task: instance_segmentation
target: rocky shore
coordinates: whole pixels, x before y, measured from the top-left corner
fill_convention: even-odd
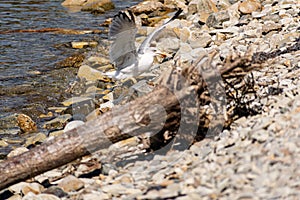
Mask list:
[[[1,127],[0,136],[1,158],[11,157],[27,151],[31,148],[61,134],[112,109],[116,105],[124,104],[151,91],[162,73],[178,63],[184,66],[194,63],[200,55],[216,53],[214,63],[222,63],[226,58],[242,56],[252,52],[263,52],[267,55],[280,50],[281,54],[268,60],[261,69],[252,71],[244,80],[255,80],[252,86],[254,93],[243,100],[250,102],[253,111],[233,120],[230,126],[212,138],[206,138],[193,144],[188,150],[172,150],[163,155],[153,152],[145,152],[141,138],[136,137],[111,145],[108,149],[102,150],[63,166],[45,173],[25,182],[18,183],[1,191],[0,199],[82,199],[86,200],[101,199],[229,199],[298,199],[300,195],[300,95],[300,25],[300,3],[296,0],[261,1],[257,0],[236,1],[232,0],[192,0],[187,2],[182,0],[171,0],[159,1],[154,0],[143,2],[129,9],[135,13],[138,25],[138,45],[150,33],[166,19],[170,17],[177,8],[183,9],[183,13],[160,34],[153,43],[156,48],[168,56],[164,59],[157,58],[147,77],[115,82],[102,74],[113,69],[108,57],[109,40],[100,41],[95,51],[87,52],[80,61],[77,75],[78,79],[65,90],[74,96],[62,102],[60,107],[49,107],[47,113],[39,117],[43,128],[38,128],[36,124],[28,115],[18,114],[1,120]],[[74,43],[74,48],[80,48],[87,44]],[[109,18],[103,27],[111,22]],[[288,51],[291,46],[296,47]]]

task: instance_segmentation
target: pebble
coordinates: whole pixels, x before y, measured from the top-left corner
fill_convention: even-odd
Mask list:
[[[79,190],[84,187],[84,182],[74,176],[70,175],[66,177],[59,181],[58,186],[64,190],[64,192],[68,192],[75,191]]]
[[[255,11],[257,11],[261,9],[261,5],[258,1],[254,0],[247,0],[243,1],[243,2],[239,4],[239,11],[244,14],[250,14]]]
[[[34,135],[27,138],[25,144],[24,143],[25,147],[28,147],[32,145],[35,146],[35,145],[43,143],[47,138],[47,136],[43,133],[38,133]]]

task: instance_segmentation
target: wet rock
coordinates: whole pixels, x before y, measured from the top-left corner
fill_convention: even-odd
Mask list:
[[[83,65],[79,68],[77,76],[82,79],[84,78],[85,79],[88,81],[94,81],[101,80],[105,82],[109,82],[110,79],[101,72],[87,65]]]
[[[90,101],[91,99],[91,97],[84,97],[80,96],[78,97],[72,97],[62,102],[63,105],[68,107],[74,104],[82,102]]]
[[[64,0],[66,1],[62,2],[62,5],[65,6],[82,6],[85,2],[86,4],[87,0]]]
[[[239,4],[239,11],[243,14],[250,14],[255,11],[259,11],[261,8],[261,4],[256,0],[247,0],[243,1],[243,2]]]
[[[73,67],[77,68],[80,67],[85,58],[85,55],[81,53],[77,53],[73,55],[69,57],[68,57],[62,61],[57,63],[56,66],[56,68],[64,68]]]
[[[9,144],[5,141],[1,139],[0,142],[0,147],[7,147]]]
[[[37,126],[35,122],[27,115],[23,114],[11,114],[13,115],[4,116],[0,116],[0,134],[12,134],[12,135],[20,133],[31,133],[37,131]]]
[[[50,136],[55,137],[62,135],[63,133],[64,135],[64,130],[59,130],[57,131],[52,131],[49,133],[49,137],[52,137]]]
[[[99,44],[96,42],[71,42],[71,44],[72,48],[79,49],[90,47],[94,48],[95,47]]]
[[[7,156],[9,159],[9,157],[13,157],[23,153],[29,151],[26,147],[19,147],[15,149],[10,152]]]
[[[47,114],[43,114],[39,115],[39,118],[52,118],[54,116],[52,112],[48,112]]]
[[[22,131],[20,129],[20,128],[17,124],[17,114],[14,114],[10,115],[0,116],[0,134],[6,134],[15,135]]]
[[[84,182],[74,176],[70,175],[66,177],[61,180],[60,181],[58,185],[61,188],[66,192],[76,191],[84,187]]]
[[[92,11],[94,13],[104,13],[106,11],[113,9],[115,7],[112,1],[110,0],[87,0],[87,2],[82,6],[81,11]]]
[[[64,111],[67,107],[48,107],[48,111],[49,110],[56,113],[60,113]]]
[[[70,114],[72,115],[74,120],[81,120],[85,121],[85,116],[87,115],[95,109],[96,105],[94,100],[92,99],[90,99],[82,98],[82,101],[75,102],[69,106],[68,107],[63,113],[64,114]],[[75,99],[78,100],[80,100],[80,97],[79,97]],[[87,100],[84,100],[85,99]]]
[[[34,146],[38,144],[40,144],[45,141],[47,137],[46,135],[42,133],[37,133],[39,134],[36,134],[32,136],[27,138],[25,144],[23,144],[27,147],[34,145],[32,146]]]
[[[68,122],[71,120],[72,116],[70,114],[66,114],[64,115],[58,116],[58,117],[50,121],[46,122],[43,126],[45,128],[49,130],[50,129],[62,129],[67,123]]]

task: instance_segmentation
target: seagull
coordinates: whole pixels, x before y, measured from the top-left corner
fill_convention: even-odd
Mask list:
[[[133,13],[129,9],[127,12],[121,11],[116,15],[114,17],[110,26],[109,33],[110,38],[115,39],[111,45],[109,53],[110,61],[116,68],[116,71],[108,72],[104,73],[109,77],[117,80],[130,78],[138,76],[143,73],[149,70],[154,60],[154,56],[161,54],[152,47],[150,47],[150,43],[158,33],[164,29],[167,25],[169,23],[178,17],[182,11],[182,9],[179,9],[172,18],[162,25],[162,26],[155,30],[149,35],[147,37],[137,49],[135,45],[135,39],[137,30],[135,20]]]

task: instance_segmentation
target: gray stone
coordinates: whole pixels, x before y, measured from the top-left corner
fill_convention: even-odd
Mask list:
[[[61,180],[60,181],[58,185],[60,187],[66,192],[76,191],[84,187],[84,182],[74,176],[70,175],[66,177]]]
[[[218,28],[223,28],[223,22],[229,21],[230,19],[229,13],[226,11],[219,11],[221,12],[213,13],[208,17],[206,21],[206,25],[209,27]]]
[[[67,114],[59,116],[58,117],[50,121],[46,122],[43,126],[44,128],[49,129],[62,129],[68,122],[69,121],[70,121],[72,117],[70,114]]]

